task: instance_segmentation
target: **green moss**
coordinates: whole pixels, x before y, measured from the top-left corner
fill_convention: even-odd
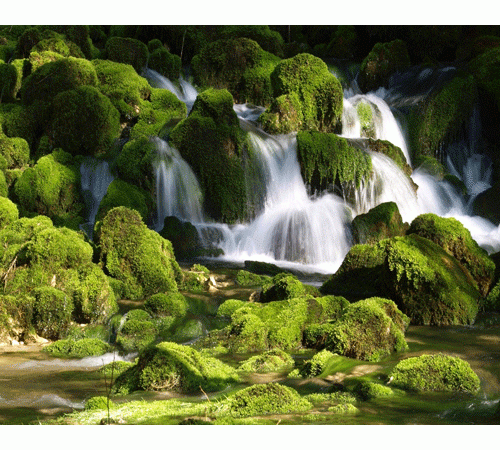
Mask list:
[[[500,108],[500,85],[498,79],[498,75],[500,71],[499,59],[500,55],[500,48],[492,48],[482,53],[470,62],[468,68],[472,73],[477,81],[478,85],[494,98],[496,103]]]
[[[70,154],[59,149],[39,159],[34,167],[27,168],[16,182],[14,189],[16,195],[19,200],[19,207],[23,214],[43,214],[52,218],[56,224],[70,224],[82,221],[83,205],[81,195],[79,191],[80,175],[78,167]]]
[[[149,85],[146,79],[138,75],[134,68],[129,65],[114,61],[97,59],[92,61],[98,80],[98,88],[102,94],[109,98],[115,107],[120,113],[123,119],[130,119],[138,116],[143,108],[141,101],[149,98],[152,89]]]
[[[180,77],[181,67],[181,58],[177,55],[171,53],[164,47],[162,46],[150,51],[151,51],[148,64],[149,68],[172,80],[176,80]]]
[[[12,169],[17,168],[21,168],[28,163],[30,156],[30,149],[28,144],[25,139],[15,137],[9,138],[0,132],[0,154],[5,158],[6,164],[4,168]]]
[[[174,257],[172,245],[155,232],[148,229],[136,211],[123,207],[118,207],[109,211],[97,228],[96,237],[100,253],[100,260],[108,273],[115,278],[124,282],[124,289],[129,299],[140,299],[161,292],[177,292],[177,280],[181,281],[182,273]]]
[[[215,391],[223,389],[228,385],[238,381],[239,377],[234,369],[214,358],[202,355],[197,351],[189,347],[170,342],[163,342],[147,349],[140,354],[137,365],[126,371],[116,379],[115,386],[118,390],[125,384],[134,385],[130,381],[130,377],[135,378],[136,388],[144,390],[168,390],[186,393],[193,392],[199,392],[200,387],[205,391]]]
[[[354,242],[360,244],[374,244],[380,240],[396,236],[400,236],[405,234],[408,225],[403,223],[397,204],[393,202],[385,202],[371,209],[368,213],[359,215],[355,217],[352,223],[352,230]]]
[[[326,364],[331,357],[334,356],[333,353],[325,349],[315,354],[311,359],[306,361],[299,371],[300,376],[305,377],[313,377],[321,375],[324,369]]]
[[[90,86],[83,86],[58,94],[53,101],[53,114],[50,124],[48,134],[56,147],[60,147],[73,154],[98,156],[111,151],[113,143],[119,136],[121,131],[119,113],[108,98],[99,92],[97,88]]]
[[[413,171],[406,158],[401,148],[396,146],[389,141],[377,139],[377,140],[369,138],[365,143],[368,150],[383,154],[391,158],[402,171],[409,177],[410,177]]]
[[[246,194],[244,173],[242,161],[244,149],[243,131],[239,127],[237,117],[232,107],[231,95],[225,90],[209,89],[199,94],[188,117],[180,122],[170,133],[169,142],[178,149],[181,155],[191,167],[196,175],[202,189],[204,201],[204,209],[213,219],[224,222],[231,223],[244,218],[246,214]]]
[[[0,197],[0,230],[4,228],[11,223],[15,221],[19,218],[19,214],[18,209],[15,203],[14,203],[9,199],[5,197]]]
[[[35,299],[33,307],[33,322],[34,328],[37,334],[48,339],[57,339],[62,336],[69,326],[71,321],[72,312],[74,307],[70,297],[64,292],[50,286],[37,287],[33,292]]]
[[[473,107],[476,103],[478,94],[476,84],[473,76],[463,74],[455,77],[441,88],[438,92],[432,95],[415,110],[410,118],[410,137],[415,163],[419,164],[423,156],[432,156],[439,159],[441,155],[440,150],[446,143],[450,142],[461,132],[463,124],[469,119]]]
[[[337,415],[346,415],[357,414],[359,413],[359,409],[353,405],[349,403],[345,403],[345,404],[334,405],[334,406],[328,408],[328,412],[329,411]]]
[[[390,374],[391,384],[402,389],[414,391],[444,391],[478,393],[480,386],[480,381],[478,377],[467,362],[459,358],[437,353],[436,355],[425,355],[404,359],[398,363]]]
[[[5,102],[14,101],[17,91],[16,91],[18,79],[18,73],[14,65],[10,64],[5,64],[0,62],[0,102]]]
[[[271,74],[271,81],[274,100],[266,111],[258,118],[264,128],[268,133],[277,134],[303,130],[315,130],[333,133],[341,117],[343,105],[342,87],[336,77],[330,73],[326,64],[320,59],[312,55],[304,53],[279,62]]]
[[[214,87],[220,89],[227,89],[238,103],[250,103],[266,105],[271,101],[271,89],[270,74],[278,62],[279,58],[265,51],[253,40],[243,37],[237,38],[223,39],[210,43],[203,48],[200,53],[193,58],[191,63],[196,83],[204,87]]]
[[[145,309],[154,316],[163,316],[182,317],[186,315],[188,306],[185,297],[179,293],[158,293],[148,298],[144,304]]]
[[[44,64],[24,80],[20,93],[22,101],[25,105],[29,105],[38,100],[45,102],[51,102],[56,95],[64,91],[75,89],[83,85],[93,86],[97,86],[98,82],[97,75],[94,67],[91,62],[81,58],[68,57]]]
[[[142,350],[155,342],[157,334],[157,330],[154,323],[149,320],[143,320],[126,317],[127,319],[117,336],[116,341],[116,345],[120,351],[125,354]]]
[[[284,41],[279,32],[271,30],[268,25],[227,25],[222,28],[221,34],[225,39],[232,38],[244,37],[252,40],[258,43],[261,48],[279,57],[283,57],[283,51]]]
[[[359,187],[362,181],[366,181],[370,178],[372,169],[371,159],[367,153],[350,145],[346,139],[339,137],[332,133],[323,133],[312,131],[302,131],[297,134],[297,144],[298,158],[301,168],[301,173],[304,180],[315,191],[321,192],[335,185],[341,188],[351,186]]]
[[[306,287],[293,275],[285,273],[281,273],[268,280],[263,286],[259,300],[261,303],[265,303],[280,300],[286,300],[302,296],[306,294]]]
[[[240,363],[238,370],[249,372],[265,373],[272,372],[281,372],[294,366],[294,360],[289,354],[278,348],[267,351],[260,355],[254,356]]]
[[[377,383],[370,381],[362,380],[355,386],[354,390],[359,397],[364,400],[372,400],[370,399],[389,397],[394,395],[394,391],[388,386]]]
[[[423,214],[414,219],[409,228],[408,234],[413,233],[426,238],[434,242],[442,248],[449,254],[455,257],[469,272],[477,283],[481,294],[485,296],[489,290],[490,286],[493,281],[495,269],[495,264],[484,249],[481,248],[473,239],[469,231],[457,220],[453,218],[442,218],[434,214]]]
[[[181,220],[174,216],[169,216],[164,219],[163,229],[159,232],[161,236],[171,241],[173,245],[175,254],[178,259],[188,259],[205,254],[205,250],[202,245],[198,231],[195,226],[188,222],[181,221]],[[192,281],[196,284],[196,280]]]
[[[149,52],[146,44],[136,39],[130,38],[124,38],[114,36],[116,37],[110,37],[106,42],[105,48],[107,57],[106,59],[117,62],[131,65],[135,70],[140,75],[147,64],[149,56]]]
[[[98,370],[99,374],[108,379],[113,380],[126,370],[135,365],[133,362],[118,360],[112,362],[105,365]]]
[[[106,410],[109,408],[113,408],[115,405],[109,398],[102,396],[96,396],[89,398],[85,403],[85,408],[84,406],[85,411]]]
[[[311,403],[304,399],[292,388],[274,383],[257,384],[241,390],[227,398],[223,403],[222,408],[223,412],[233,417],[240,417],[259,416],[269,414],[284,414],[305,411],[312,408]]]
[[[370,104],[360,100],[356,107],[357,114],[360,121],[361,131],[361,136],[368,138],[376,138],[375,132],[373,114]]]
[[[267,281],[269,281],[269,277],[264,275],[260,275],[244,270],[238,270],[236,277],[236,281],[238,285],[243,286],[261,286]]]
[[[406,43],[399,39],[385,43],[377,43],[368,55],[363,61],[361,65],[358,82],[362,90],[366,92],[373,90],[381,86],[387,86],[390,76],[394,73],[410,66],[410,59],[406,45]]]
[[[52,356],[70,358],[81,358],[93,356],[99,356],[111,350],[111,347],[106,343],[99,339],[91,338],[85,338],[80,340],[71,340],[69,339],[59,340],[50,344],[46,347],[44,347],[43,351],[51,354]]]

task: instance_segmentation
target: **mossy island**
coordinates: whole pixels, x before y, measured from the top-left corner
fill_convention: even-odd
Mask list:
[[[0,25],[0,361],[9,381],[0,398],[0,408],[9,423],[94,424],[255,424],[498,423],[499,380],[497,343],[500,308],[500,241],[498,230],[500,88],[498,67],[500,30],[497,26],[65,25]],[[32,365],[35,377],[42,364],[46,373],[36,390],[24,368]],[[12,396],[26,378],[26,397]]]

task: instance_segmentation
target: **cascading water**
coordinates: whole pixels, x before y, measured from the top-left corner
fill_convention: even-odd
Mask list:
[[[100,203],[107,191],[109,184],[115,179],[110,171],[108,162],[104,160],[100,160],[88,157],[84,160],[80,166],[81,182],[81,188],[88,212],[87,221],[87,230],[91,235],[93,227]]]
[[[203,222],[202,198],[202,193],[199,184],[195,175],[190,167],[175,148],[169,146],[167,142],[159,138],[152,138],[156,146],[157,152],[153,165],[155,175],[157,212],[154,227],[155,231],[159,231],[163,228],[164,220],[167,216],[175,216],[182,220],[197,223]]]

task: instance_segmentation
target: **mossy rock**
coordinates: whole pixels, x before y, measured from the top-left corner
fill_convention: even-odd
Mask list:
[[[180,293],[176,292],[170,293],[158,293],[153,295],[146,300],[143,307],[152,315],[161,317],[166,316],[179,317],[183,317],[187,314],[188,305],[184,296]]]
[[[260,303],[266,303],[281,300],[286,300],[302,296],[306,294],[306,287],[300,282],[296,276],[282,272],[266,282],[263,286],[259,299]]]
[[[200,238],[198,231],[194,225],[186,221],[182,221],[178,218],[174,216],[167,216],[164,220],[164,224],[162,230],[160,231],[160,235],[172,242],[175,254],[178,259],[188,259],[203,255],[205,251]]]
[[[93,356],[99,356],[111,350],[110,345],[100,339],[90,338],[83,338],[85,339],[77,340],[65,339],[59,340],[50,344],[46,347],[44,347],[43,351],[49,353],[53,356],[57,357],[72,358],[83,358]]]
[[[245,37],[223,39],[207,44],[191,61],[196,83],[202,86],[228,90],[233,96],[237,103],[250,103],[266,105],[272,101],[272,92],[270,75],[278,62],[279,58],[263,50],[256,41]]]
[[[170,144],[177,148],[182,156],[191,167],[196,175],[203,193],[205,212],[215,220],[228,223],[233,223],[246,217],[246,198],[245,179],[243,167],[244,140],[243,133],[238,124],[238,120],[232,106],[232,95],[226,90],[209,89],[199,94],[188,117],[180,122],[170,133],[169,138]]]
[[[448,82],[439,90],[431,95],[411,113],[409,120],[410,124],[410,138],[414,163],[418,165],[422,162],[422,157],[431,156],[439,160],[442,156],[440,152],[442,147],[459,137],[463,126],[469,118],[473,107],[477,103],[478,93],[477,86],[473,76],[465,74],[459,74]]]
[[[108,212],[114,208],[121,206],[137,211],[144,221],[148,221],[153,205],[153,201],[150,194],[146,191],[132,184],[126,182],[120,179],[114,179],[110,184],[105,195],[101,201],[96,217],[96,221],[100,221],[106,216]]]
[[[53,114],[50,122],[48,134],[56,147],[60,147],[74,155],[83,155],[98,156],[110,152],[115,141],[120,135],[120,114],[109,99],[93,86],[80,86],[80,87],[60,93],[53,99]]]
[[[411,234],[413,233],[430,240],[434,242],[459,261],[469,272],[477,283],[480,292],[482,296],[486,296],[493,281],[495,270],[495,264],[486,251],[481,248],[472,237],[468,229],[463,226],[461,222],[453,218],[443,218],[431,213],[423,214],[413,220],[407,233]]]
[[[365,92],[374,90],[382,86],[387,87],[390,76],[397,72],[410,67],[410,59],[405,41],[399,39],[385,43],[377,43],[362,63],[358,79],[359,87]]]
[[[34,328],[38,335],[48,339],[59,339],[66,331],[70,325],[74,306],[70,296],[58,289],[49,286],[37,287],[33,292],[35,300],[33,307],[33,322]]]
[[[246,372],[266,373],[271,372],[281,372],[294,366],[294,360],[289,354],[280,349],[272,349],[260,355],[254,356],[240,363],[238,370]]]
[[[81,58],[68,57],[44,64],[35,71],[24,80],[22,86],[20,93],[23,104],[28,105],[33,103],[37,100],[50,103],[55,96],[64,91],[75,89],[81,86],[92,86],[96,87],[98,84],[98,78],[93,64],[88,60]]]
[[[174,257],[173,250],[171,243],[163,238],[155,232],[147,228],[138,212],[124,207],[118,207],[110,210],[100,224],[97,224],[96,241],[99,248],[99,260],[107,272],[113,277],[123,282],[125,291],[129,299],[134,300],[141,299],[160,292],[177,292],[177,281],[182,281],[182,273]]]
[[[222,27],[221,36],[225,38],[233,38],[244,37],[252,40],[258,43],[261,48],[281,58],[283,57],[284,40],[280,33],[270,29],[269,25],[229,25]]]
[[[396,146],[390,142],[385,140],[375,139],[370,138],[365,141],[366,149],[372,151],[383,154],[391,158],[402,171],[409,177],[411,176],[413,171],[403,152],[401,148]]]
[[[0,103],[0,123],[6,136],[11,138],[16,137],[24,139],[32,149],[38,142],[49,122],[51,113],[51,104],[46,102],[36,101],[28,107],[17,102],[13,103]]]
[[[265,275],[260,275],[244,270],[239,270],[236,275],[236,283],[241,286],[262,286],[265,282],[269,280],[269,277]]]
[[[334,354],[328,350],[324,349],[317,353],[310,359],[306,361],[299,371],[300,376],[305,378],[310,377],[314,377],[319,376],[323,372],[328,361]]]
[[[124,354],[140,351],[154,343],[157,337],[157,330],[153,321],[149,320],[142,320],[138,318],[128,317],[116,338],[116,345],[120,352]]]
[[[274,276],[284,272],[286,272],[275,264],[259,261],[254,261],[248,260],[244,262],[244,266],[245,270],[259,275]]]
[[[375,207],[365,214],[360,214],[354,218],[351,225],[352,229],[353,239],[356,244],[374,244],[380,240],[396,236],[400,236],[404,235],[408,227],[403,221],[396,203],[392,202],[386,202]]]
[[[303,179],[311,188],[314,192],[333,191],[335,186],[341,189],[349,186],[358,187],[370,178],[372,169],[371,157],[365,152],[350,145],[349,141],[332,133],[324,133],[313,131],[302,131],[297,134],[297,153]]]
[[[181,69],[181,58],[177,55],[170,53],[165,47],[161,46],[156,48],[153,50],[150,49],[150,54],[148,63],[148,67],[165,77],[172,80],[176,80],[180,77]]]
[[[141,353],[137,364],[117,377],[114,386],[115,390],[123,392],[127,390],[150,390],[161,391],[165,390],[184,393],[200,392],[200,386],[204,391],[211,392],[221,390],[239,380],[236,370],[216,359],[208,356],[204,356],[193,348],[170,342],[162,342],[153,347],[148,348]]]
[[[149,98],[151,94],[152,89],[146,79],[137,74],[133,67],[128,64],[107,60],[98,60],[91,61],[94,66],[99,83],[97,87],[101,93],[108,97],[116,108],[120,113],[123,120],[130,120],[139,116],[142,107],[141,102]]]
[[[364,299],[349,306],[338,320],[332,323],[323,325],[319,330],[314,330],[320,339],[314,344],[323,346],[330,351],[351,358],[372,361],[377,361],[395,352],[408,351],[408,346],[404,338],[404,334],[409,323],[409,319],[397,309],[393,302],[386,299],[376,298]],[[386,309],[392,307],[388,313]],[[313,341],[309,335],[309,341]],[[322,331],[323,335],[317,332]]]
[[[405,390],[416,391],[431,391],[464,392],[474,394],[478,392],[480,387],[480,382],[479,378],[471,368],[469,363],[459,358],[450,356],[443,354],[437,354],[433,355],[424,355],[405,359],[399,362],[394,368],[389,375],[391,381],[391,385]]]
[[[80,180],[79,168],[75,161],[70,154],[62,150],[58,149],[38,160],[34,167],[30,167],[25,170],[15,184],[14,189],[16,195],[19,200],[19,208],[23,214],[43,214],[49,216],[58,225],[76,226],[83,221],[84,204],[79,190]]]
[[[115,406],[114,402],[108,398],[104,396],[95,396],[88,399],[85,403],[84,411],[106,410]]]
[[[279,62],[271,74],[271,81],[274,99],[270,106],[259,118],[264,130],[271,134],[279,134],[302,130],[314,130],[326,132],[334,132],[341,118],[343,106],[343,96],[341,84],[335,76],[330,73],[326,64],[320,59],[307,53],[303,53]]]
[[[115,36],[109,38],[106,42],[105,48],[106,52],[106,59],[117,62],[130,65],[135,69],[138,74],[141,74],[147,64],[149,56],[149,52],[146,44],[136,39],[130,38],[124,38]]]
[[[480,294],[476,283],[470,274],[455,258],[429,239],[413,234],[402,237],[396,237],[384,240],[374,245],[357,245],[351,248],[338,271],[320,289],[323,294],[344,295],[347,299],[365,298],[369,296],[379,296],[393,300],[401,311],[410,317],[412,324],[431,325],[453,325],[473,323],[479,309]]]
[[[9,169],[22,168],[29,162],[30,154],[30,149],[26,140],[22,138],[16,137],[10,138],[6,136],[0,131],[0,154],[5,160],[5,167],[2,169]]]
[[[19,218],[19,212],[16,204],[9,199],[5,197],[0,197],[0,230],[4,228]]]
[[[239,391],[228,397],[224,404],[224,411],[233,417],[238,417],[259,416],[271,414],[283,414],[296,413],[306,411],[312,408],[312,404],[308,401],[300,396],[295,389],[275,383],[268,383],[266,384],[256,384]]]
[[[372,381],[362,380],[357,383],[353,389],[356,394],[363,400],[370,400],[372,399],[389,397],[394,395],[394,391],[388,386],[383,385]]]
[[[496,104],[500,109],[500,85],[498,80],[498,76],[500,72],[500,48],[496,47],[491,49],[490,49],[483,52],[471,61],[468,65],[468,69],[473,75],[479,86],[491,96],[492,96]]]
[[[18,73],[14,65],[2,63],[0,61],[0,98],[2,102],[14,101],[17,93],[18,87]]]

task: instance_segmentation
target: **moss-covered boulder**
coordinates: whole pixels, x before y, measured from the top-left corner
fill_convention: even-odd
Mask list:
[[[200,256],[206,253],[202,244],[198,231],[194,225],[186,221],[182,221],[178,218],[174,216],[167,216],[164,220],[164,225],[160,233],[161,236],[171,241],[174,249],[175,254],[178,259],[187,259]]]
[[[304,53],[282,61],[276,66],[271,75],[271,80],[274,99],[270,106],[258,119],[265,130],[272,134],[279,134],[302,130],[314,130],[326,132],[334,132],[341,118],[343,103],[343,96],[341,84],[335,76],[330,73],[326,64],[320,59],[312,55]]]
[[[21,138],[15,137],[10,138],[4,135],[0,129],[0,154],[5,160],[5,166],[1,169],[10,169],[21,168],[28,163],[30,156],[30,149],[26,140]]]
[[[169,142],[178,149],[181,155],[191,167],[196,175],[204,195],[204,211],[215,220],[230,223],[243,219],[246,214],[246,199],[245,180],[243,167],[244,143],[244,136],[233,108],[233,100],[231,94],[226,90],[209,89],[199,94],[188,117],[180,122],[170,133]]]
[[[5,102],[14,101],[18,90],[18,81],[19,77],[15,66],[11,64],[7,64],[0,62],[0,101]]]
[[[202,354],[191,347],[181,345],[171,342],[162,342],[143,351],[140,355],[137,364],[118,376],[113,387],[118,392],[125,393],[135,390],[171,391],[185,393],[200,392],[200,387],[205,391],[210,392],[220,390],[239,380],[236,370],[216,359]]]
[[[466,324],[473,323],[479,309],[480,294],[476,283],[470,274],[454,257],[430,240],[415,234],[406,236],[390,238],[373,245],[354,245],[346,256],[340,268],[320,289],[323,294],[342,295],[351,300],[373,296],[383,297],[393,300],[401,311],[411,319],[412,324],[439,325]]]
[[[315,377],[320,375],[324,370],[328,361],[335,355],[328,350],[324,349],[315,354],[312,358],[304,362],[303,366],[299,370],[299,375],[304,378],[311,377]]]
[[[25,215],[44,214],[51,218],[56,225],[65,225],[75,228],[83,221],[84,205],[79,188],[80,182],[80,175],[79,168],[72,156],[68,153],[59,149],[39,159],[34,167],[25,169],[15,184],[14,191],[19,201],[20,212]]]
[[[223,405],[223,411],[233,417],[238,417],[259,416],[269,414],[281,414],[294,413],[306,411],[312,408],[312,404],[307,400],[301,397],[295,389],[275,383],[268,383],[266,384],[256,384],[235,393],[227,398]]]
[[[392,202],[386,202],[375,207],[365,214],[360,214],[355,217],[351,225],[353,238],[355,244],[374,244],[380,240],[396,236],[400,236],[404,235],[408,227],[403,221],[396,203]]]
[[[154,186],[153,162],[156,154],[156,146],[154,140],[144,136],[129,140],[123,147],[115,162],[115,166],[121,180],[125,181],[146,190],[151,191]]]
[[[188,305],[185,297],[180,292],[172,292],[170,293],[158,293],[153,295],[146,300],[144,304],[144,309],[154,316],[164,317],[162,316],[183,317],[186,315],[188,309]]]
[[[246,372],[258,373],[279,372],[292,368],[294,364],[293,358],[287,353],[280,349],[272,349],[260,355],[254,356],[240,363],[238,370]]]
[[[410,66],[410,59],[407,47],[405,42],[400,39],[385,43],[377,43],[368,55],[362,62],[358,78],[358,82],[361,89],[365,92],[371,91],[383,86],[387,87],[390,76],[396,72],[406,69]]]
[[[105,195],[101,201],[96,217],[97,221],[102,220],[111,209],[120,206],[126,207],[134,210],[138,212],[144,221],[148,221],[153,207],[153,201],[150,193],[134,185],[120,179],[115,179],[109,185]]]
[[[157,327],[148,314],[143,310],[131,310],[127,315],[125,322],[119,331],[116,337],[116,346],[122,354],[126,354],[140,351],[154,343],[157,338]],[[144,315],[132,314],[137,312],[144,313]]]
[[[366,149],[372,151],[383,154],[391,158],[397,165],[406,175],[411,176],[413,171],[406,158],[401,148],[396,146],[390,142],[385,140],[375,139],[370,138],[365,141]]]
[[[465,74],[459,74],[448,82],[440,89],[431,95],[416,108],[412,112],[410,116],[410,138],[413,154],[412,158],[416,165],[421,164],[423,156],[432,156],[439,159],[442,157],[441,152],[442,147],[451,142],[459,136],[463,126],[469,118],[473,107],[476,103],[478,96],[477,86],[473,76]]]
[[[116,207],[109,211],[101,223],[97,224],[96,241],[99,248],[99,260],[105,270],[113,277],[123,282],[126,297],[132,300],[136,300],[148,297],[159,292],[177,292],[177,280],[182,281],[182,273],[175,259],[171,243],[163,238],[155,232],[147,228],[138,212],[124,207]]]
[[[372,166],[370,156],[365,152],[350,145],[349,141],[332,133],[325,133],[314,131],[302,131],[297,134],[297,152],[303,178],[313,191],[321,192],[327,190],[333,191],[335,186],[341,189],[348,186],[359,187],[362,181],[367,181],[371,175]]]
[[[480,88],[493,98],[496,105],[500,108],[500,85],[498,79],[498,75],[500,72],[500,48],[496,47],[492,48],[481,53],[468,64],[468,70],[472,73]]]
[[[223,39],[207,44],[191,61],[196,83],[202,86],[228,90],[238,103],[251,103],[263,105],[269,104],[272,99],[272,93],[270,75],[276,65],[280,61],[278,57],[263,50],[257,42],[247,37],[236,37]]]
[[[306,288],[304,284],[298,280],[297,276],[285,273],[281,273],[266,281],[263,286],[259,299],[260,303],[267,303],[273,301],[286,300],[302,296],[306,294]]]
[[[53,99],[53,112],[49,127],[48,134],[55,146],[60,147],[72,154],[98,156],[110,151],[115,141],[120,135],[120,115],[109,99],[93,86],[80,86],[80,87],[60,93]]]
[[[374,297],[351,304],[336,321],[308,328],[306,341],[310,345],[317,348],[325,348],[330,351],[351,358],[372,361],[376,361],[395,352],[408,351],[408,346],[404,338],[404,334],[409,324],[409,318],[400,311],[392,301],[386,299]]]
[[[101,93],[108,97],[116,108],[120,113],[123,120],[131,119],[139,115],[141,108],[141,101],[147,99],[151,94],[151,88],[146,79],[138,75],[132,66],[118,62],[98,59],[92,61],[97,77],[99,83],[97,87]]]
[[[389,375],[392,386],[411,391],[433,391],[464,392],[474,394],[478,392],[480,387],[480,382],[479,378],[467,362],[459,358],[441,354],[425,355],[417,357],[408,358],[401,361],[396,365]]]
[[[55,96],[64,91],[75,89],[81,86],[98,86],[98,80],[94,65],[89,61],[82,58],[78,58],[68,57],[44,64],[35,71],[24,80],[20,93],[22,101],[25,105],[29,105],[38,100],[50,103]]]
[[[261,48],[281,58],[283,55],[284,40],[280,33],[270,29],[269,25],[229,25],[221,27],[220,35],[224,38],[233,38],[244,37],[252,40],[258,43]]]
[[[147,64],[149,56],[147,45],[137,39],[114,36],[109,38],[106,42],[105,48],[106,52],[106,59],[117,62],[131,65],[135,70],[140,75]]]
[[[102,340],[94,338],[83,338],[85,339],[77,340],[65,339],[59,340],[50,344],[46,347],[42,350],[56,357],[73,358],[81,358],[93,356],[99,356],[111,350],[111,346]]]
[[[482,296],[486,296],[493,281],[495,272],[495,264],[484,249],[481,248],[472,237],[468,229],[463,226],[461,222],[453,218],[443,218],[431,213],[421,215],[413,220],[407,233],[411,234],[413,233],[428,239],[436,243],[448,253],[456,258],[469,272],[476,282]]]
[[[176,80],[180,77],[181,69],[181,58],[177,55],[171,53],[163,46],[161,46],[149,51],[151,52],[149,57],[148,66],[151,69],[159,73],[165,77],[172,80]]]
[[[4,228],[19,218],[19,212],[16,204],[9,199],[5,197],[0,197],[0,230]]]
[[[48,339],[59,339],[69,327],[72,319],[72,315],[74,307],[71,297],[61,290],[51,286],[44,286],[33,289],[33,295],[34,297],[32,323],[35,330],[38,335]]]

